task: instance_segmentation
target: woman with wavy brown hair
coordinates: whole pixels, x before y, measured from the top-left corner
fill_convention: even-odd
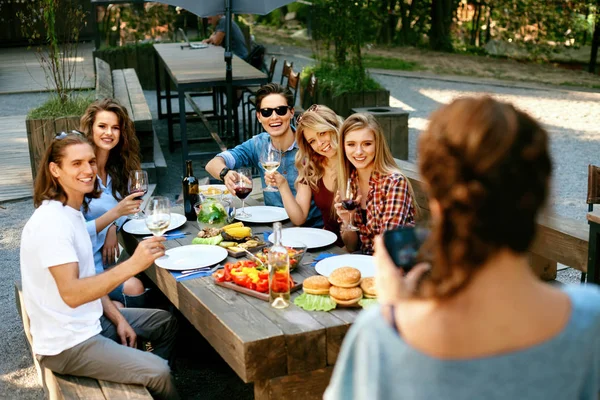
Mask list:
[[[410,183],[397,166],[392,156],[379,123],[371,114],[357,113],[347,117],[340,129],[339,139],[340,143],[338,163],[339,165],[338,180],[339,193],[345,194],[349,179],[351,191],[355,194],[358,205],[355,210],[349,211],[342,207],[341,196],[335,198],[335,208],[342,225],[341,234],[344,243],[350,252],[360,251],[365,254],[373,254],[373,238],[387,230],[401,226],[414,224],[417,211]],[[347,229],[351,222],[358,230]]]
[[[377,270],[376,281],[380,305],[368,310],[357,319],[346,338],[325,399],[386,399],[390,398],[429,399],[597,399],[600,388],[600,294],[596,287],[556,287],[540,281],[528,265],[528,250],[534,240],[537,216],[545,203],[549,191],[551,168],[547,133],[534,119],[511,105],[484,97],[458,99],[431,115],[429,127],[420,137],[418,155],[420,172],[428,195],[431,214],[431,233],[425,244],[424,252],[431,255],[431,265],[419,264],[406,274],[394,265],[381,238],[376,239],[375,252]]]
[[[277,172],[270,174],[265,174],[265,182],[270,185],[277,186],[282,198],[284,207],[293,224],[300,226],[306,222],[313,199],[323,218],[324,228],[336,234],[338,238],[336,244],[343,246],[340,234],[340,226],[332,206],[337,188],[337,167],[338,131],[343,121],[334,111],[325,106],[315,104],[310,107],[298,118],[295,136],[298,151],[295,157],[295,165],[298,171],[298,176],[295,182],[296,190],[296,197],[292,192],[288,182],[284,176]]]
[[[139,143],[135,133],[133,123],[130,119],[126,109],[115,100],[107,98],[92,103],[86,110],[80,121],[80,129],[93,145],[97,160],[98,171],[97,176],[101,191],[101,197],[84,203],[83,209],[89,234],[93,244],[96,273],[101,272],[115,263],[119,255],[119,248],[116,231],[124,224],[127,215],[137,212],[141,204],[141,200],[135,200],[136,194],[126,196],[129,172],[140,169]],[[139,307],[143,306],[145,289],[141,281],[134,276],[110,293],[109,297],[119,306]]]

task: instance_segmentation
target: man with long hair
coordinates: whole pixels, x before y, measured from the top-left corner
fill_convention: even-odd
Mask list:
[[[33,352],[41,365],[57,373],[81,376],[129,384],[145,385],[155,398],[178,399],[167,361],[175,341],[176,321],[171,314],[163,310],[135,309],[118,310],[106,295],[126,280],[148,268],[156,259],[164,254],[163,238],[153,238],[141,242],[130,259],[101,274],[95,275],[92,243],[87,232],[84,218],[80,210],[85,196],[97,198],[98,192],[96,157],[92,146],[81,133],[59,133],[47,149],[41,162],[34,189],[34,204],[36,210],[22,231],[20,258],[24,301],[31,324],[32,344]],[[151,341],[155,354],[141,351],[136,348],[138,335]]]

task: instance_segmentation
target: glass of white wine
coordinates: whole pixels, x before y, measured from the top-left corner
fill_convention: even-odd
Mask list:
[[[150,198],[145,210],[145,218],[146,226],[154,236],[162,236],[167,230],[169,226],[171,217],[170,210],[170,203],[168,198],[160,196]]]
[[[270,174],[275,172],[279,168],[281,161],[281,152],[273,147],[271,143],[267,143],[260,156],[260,163],[263,168],[265,172]],[[264,189],[264,191],[271,192],[278,192],[278,188],[268,185]]]

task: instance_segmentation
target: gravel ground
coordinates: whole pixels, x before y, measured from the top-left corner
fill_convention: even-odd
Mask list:
[[[557,89],[537,90],[514,87],[472,84],[466,80],[451,82],[380,75],[373,76],[392,93],[392,106],[403,108],[410,113],[410,161],[415,161],[416,143],[420,131],[426,126],[428,115],[442,104],[458,96],[488,94],[505,101],[509,101],[542,121],[550,133],[555,175],[552,198],[549,205],[560,215],[583,220],[586,212],[585,201],[588,163],[597,163],[597,145],[600,140],[600,130],[597,126],[597,117],[600,113],[600,94],[576,92]],[[22,326],[14,306],[13,283],[19,279],[19,243],[22,227],[33,211],[32,199],[2,203],[6,209],[0,209],[0,223],[3,229],[0,233],[0,336],[0,399],[43,399],[43,394],[37,383],[29,352],[22,333]],[[179,343],[187,343],[178,352],[176,378],[178,387],[185,398],[217,399],[227,397],[252,398],[252,387],[243,383],[194,329],[183,323]],[[180,192],[181,156],[178,150],[171,154],[167,151],[166,124],[164,120],[155,120],[155,126],[168,166],[168,182],[160,186],[159,192],[175,200]],[[29,109],[43,102],[48,94],[0,95],[0,116],[23,115]],[[299,70],[312,62],[308,56],[309,50],[269,46],[268,51],[279,59],[276,77],[280,76],[284,57],[294,62],[294,69]],[[559,272],[559,282],[576,282],[580,276],[578,272],[569,269]],[[155,118],[157,110],[154,92],[144,91]],[[207,160],[194,161],[195,176],[205,176],[203,168]],[[189,124],[190,135],[206,135],[200,124]],[[217,148],[211,145],[194,145],[204,151]]]

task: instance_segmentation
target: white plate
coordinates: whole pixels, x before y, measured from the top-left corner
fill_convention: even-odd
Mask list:
[[[376,271],[373,257],[369,255],[351,254],[335,256],[326,258],[318,262],[315,267],[316,271],[321,275],[328,277],[335,269],[346,266],[353,267],[360,270],[362,278],[370,277],[374,277]]]
[[[226,185],[222,184],[216,184],[210,185],[199,185],[199,192],[203,194],[205,193],[202,193],[206,191],[210,188],[218,189],[222,191],[223,192],[227,191],[227,193],[223,195],[226,196],[232,196],[228,189],[227,189]]]
[[[227,250],[223,247],[212,245],[190,245],[173,248],[166,251],[166,256],[156,259],[155,264],[159,267],[166,269],[179,271],[192,269],[214,265],[224,260],[228,255]]]
[[[282,242],[285,242],[289,240],[301,242],[305,244],[308,249],[318,248],[327,246],[333,243],[337,240],[337,236],[333,232],[323,229],[299,227],[294,227],[292,228],[287,228],[282,230]],[[268,238],[269,241],[273,242],[273,233]]]
[[[251,215],[248,217],[244,217],[238,216],[242,209],[238,207],[235,218],[240,221],[252,223],[271,223],[285,220],[289,218],[287,213],[284,208],[280,207],[266,206],[246,206],[244,211]]]
[[[150,235],[152,234],[148,229],[145,222],[145,219],[133,219],[124,224],[123,229],[126,232],[136,235]],[[185,224],[186,220],[187,221],[185,216],[180,214],[171,213],[171,218],[169,226],[167,229],[167,231],[175,229]]]

